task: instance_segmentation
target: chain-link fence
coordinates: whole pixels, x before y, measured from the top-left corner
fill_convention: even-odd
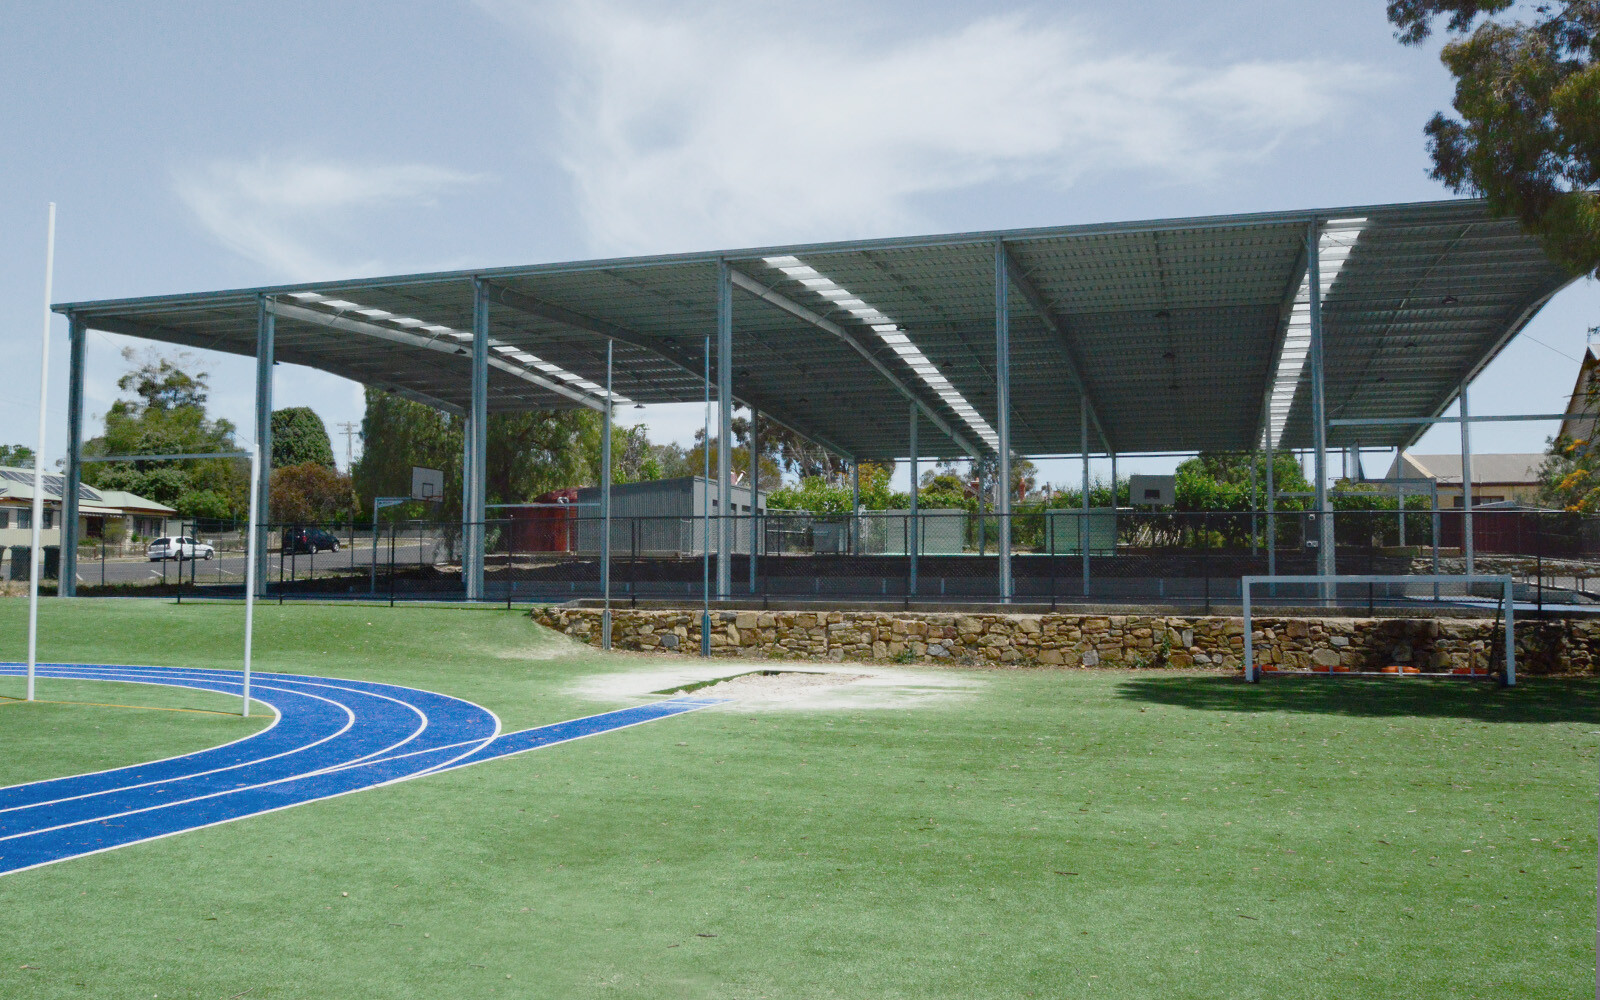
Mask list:
[[[1316,514],[1300,511],[1174,512],[1102,508],[1038,510],[1004,516],[950,509],[823,514],[772,511],[757,515],[614,517],[609,534],[610,591],[616,601],[729,599],[766,601],[993,602],[1002,596],[1000,545],[1008,533],[1011,597],[1025,604],[1238,605],[1241,576],[1315,574],[1321,533]],[[264,529],[263,566],[269,595],[457,599],[464,597],[461,523],[397,521],[372,524],[274,524]],[[1578,608],[1600,599],[1600,519],[1563,512],[1479,508],[1472,513],[1473,571],[1513,576],[1519,601]],[[604,523],[587,508],[540,518],[497,519],[482,524],[486,600],[563,601],[602,596]],[[78,559],[79,593],[224,593],[242,586],[246,542],[242,525],[198,522],[161,547],[84,544]],[[1340,574],[1462,574],[1468,565],[1464,511],[1411,509],[1399,511],[1338,511],[1332,514],[1336,569]]]

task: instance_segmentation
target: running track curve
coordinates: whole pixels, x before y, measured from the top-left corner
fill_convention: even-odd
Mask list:
[[[498,718],[487,709],[464,700],[420,689],[370,682],[277,673],[253,673],[251,699],[269,705],[277,716],[267,728],[234,742],[194,753],[120,768],[0,788],[0,875],[443,771],[677,715],[720,703],[718,699],[681,697],[505,734]],[[241,695],[243,677],[239,671],[86,664],[38,664],[38,677],[140,683]],[[19,664],[0,664],[0,675],[18,675],[25,669]]]

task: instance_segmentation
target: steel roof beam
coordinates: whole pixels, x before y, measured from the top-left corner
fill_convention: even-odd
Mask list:
[[[1007,275],[1032,310],[1057,339],[1066,359],[1065,369],[1086,402],[1086,412],[1107,451],[1114,450],[1109,437],[1099,416],[1098,409],[1084,376],[1081,358],[1076,342],[1065,323],[1056,316],[1014,257],[1009,246],[1002,240],[996,242],[1003,255]]]
[[[530,315],[580,331],[615,340],[654,353],[690,375],[697,384],[703,379],[701,368],[704,359],[695,359],[688,353],[611,322],[582,314],[492,282],[484,282],[485,292],[491,300]],[[752,409],[757,409],[772,422],[849,460],[856,457],[848,450],[814,432],[801,429],[794,419],[775,415],[772,401],[753,397],[749,392],[737,393],[735,399]]]
[[[911,402],[915,403],[925,416],[960,448],[975,457],[981,457],[981,452],[972,445],[879,359],[874,352],[844,328],[735,269],[731,269],[732,284],[808,323],[832,335],[856,351],[887,381]]]
[[[457,344],[391,329],[374,324],[320,312],[300,306],[289,305],[279,301],[267,299],[267,310],[278,316],[388,341],[407,346],[424,348],[455,356],[470,355],[470,351]],[[604,409],[605,402],[555,381],[544,378],[492,355],[488,360],[489,365],[516,378],[535,385],[597,411]]]

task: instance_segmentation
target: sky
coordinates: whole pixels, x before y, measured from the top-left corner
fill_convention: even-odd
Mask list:
[[[386,3],[8,3],[0,22],[0,357],[7,359],[7,390],[0,394],[0,443],[36,443],[47,202],[58,203],[55,302],[359,276],[825,240],[1428,200],[1450,195],[1428,176],[1422,124],[1452,96],[1436,47],[1404,48],[1394,41],[1380,0],[1320,4],[1251,2],[987,3],[896,2],[803,4],[390,0]],[[1471,387],[1474,413],[1558,412],[1565,406],[1590,327],[1600,323],[1600,288],[1585,280],[1556,297]],[[361,387],[323,372],[280,364],[274,406],[311,405],[328,425],[341,466],[347,450],[341,424],[362,419]],[[191,351],[192,363],[211,375],[211,410],[252,436],[253,360]],[[115,397],[125,349],[148,351],[148,343],[94,331],[88,341],[85,424],[92,435]],[[52,323],[46,461],[65,454],[65,322]],[[1542,451],[1551,423],[1475,424],[1475,451]],[[687,442],[703,418],[697,405],[639,410],[654,440]],[[1458,431],[1447,424],[1427,433],[1416,452],[1457,451]],[[1079,470],[1067,462],[1043,464],[1043,479],[1071,484]],[[1170,471],[1171,460],[1124,461],[1118,471]],[[1380,476],[1388,461],[1372,455],[1366,473]]]

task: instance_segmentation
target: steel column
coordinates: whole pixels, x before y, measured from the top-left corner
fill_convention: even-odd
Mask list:
[[[611,518],[612,484],[612,434],[614,405],[612,395],[614,342],[608,339],[606,354],[606,406],[604,410],[601,455],[601,506],[602,532],[600,548],[601,568],[601,585],[603,596],[602,629],[602,649],[610,649],[612,644],[611,583]]]
[[[67,433],[67,458],[62,496],[62,527],[57,596],[76,597],[77,555],[80,538],[79,521],[79,485],[81,481],[83,397],[86,327],[81,319],[69,315],[69,355]]]
[[[267,536],[271,519],[270,498],[270,475],[272,467],[272,435],[271,428],[273,377],[275,358],[275,316],[265,295],[258,297],[258,320],[256,354],[256,380],[255,391],[256,443],[260,450],[259,466],[260,472],[255,488],[255,498],[258,527],[257,548],[262,557],[256,561],[255,593],[264,594],[269,577],[268,540]]]
[[[1276,575],[1275,485],[1275,451],[1269,425],[1264,434],[1266,446],[1266,501],[1267,563],[1269,576]]]
[[[859,468],[859,459],[851,458],[851,481],[852,501],[851,524],[851,542],[852,554],[857,555],[861,554],[860,514],[861,502]]]
[[[490,316],[490,300],[483,282],[474,280],[473,337],[470,422],[471,478],[468,490],[470,506],[463,516],[471,523],[470,568],[466,586],[468,600],[482,600],[484,595],[487,431],[488,347]]]
[[[726,260],[719,260],[717,287],[717,351],[718,441],[717,460],[719,521],[716,578],[717,595],[721,600],[731,597],[731,558],[734,535],[734,526],[731,477],[733,393],[732,389],[733,361],[732,334],[732,286],[729,266]]]
[[[756,592],[761,519],[759,506],[760,462],[759,412],[753,406],[749,408],[750,416],[749,456],[750,474],[750,510],[748,567],[749,571],[749,590],[752,595]]]
[[[994,246],[995,345],[996,363],[996,430],[998,438],[998,466],[996,506],[998,525],[997,541],[999,600],[1009,602],[1012,596],[1011,553],[1011,472],[1009,342],[1009,274],[1004,243],[996,239]]]
[[[460,547],[461,551],[461,581],[465,589],[471,577],[471,558],[469,554],[471,533],[469,512],[472,506],[472,484],[475,478],[473,470],[473,424],[472,409],[469,403],[467,410],[461,414],[462,427],[461,486],[462,491]],[[376,553],[378,507],[375,500],[374,513],[374,553]],[[394,568],[391,563],[390,570],[392,575]]]
[[[1462,546],[1465,574],[1473,575],[1475,562],[1472,505],[1473,501],[1469,407],[1467,382],[1462,382],[1459,398],[1461,443],[1462,507]]]
[[[1091,570],[1089,516],[1091,511],[1088,429],[1088,411],[1087,398],[1080,392],[1080,444],[1082,469],[1081,498],[1082,510],[1080,532],[1080,545],[1082,565],[1082,592],[1086,600],[1089,595]]]
[[[1259,550],[1259,526],[1258,511],[1260,506],[1258,488],[1258,466],[1259,452],[1254,450],[1249,454],[1250,464],[1250,487],[1251,509],[1250,525],[1251,541],[1251,556],[1257,555]]]
[[[910,405],[909,426],[909,454],[910,496],[907,541],[909,564],[908,593],[914,596],[917,592],[918,557],[920,549],[918,537],[918,499],[919,483],[918,460],[918,427],[920,420],[920,408],[913,400]]]
[[[1336,571],[1333,524],[1327,488],[1327,457],[1324,356],[1321,315],[1320,260],[1320,222],[1313,222],[1307,228],[1307,275],[1310,341],[1308,350],[1312,384],[1312,412],[1314,459],[1314,500],[1318,522],[1318,574],[1332,576]],[[1334,597],[1331,584],[1323,588],[1325,598]]]

